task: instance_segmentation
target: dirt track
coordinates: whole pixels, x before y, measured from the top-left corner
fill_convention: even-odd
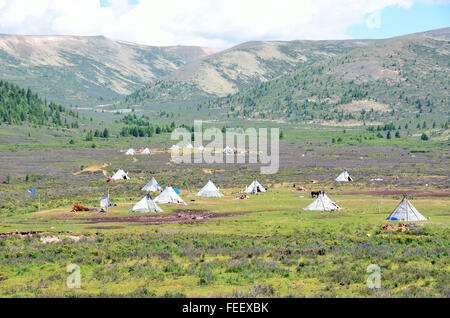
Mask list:
[[[450,197],[450,191],[428,190],[374,190],[372,191],[361,191],[343,192],[338,194],[345,195],[363,195],[386,196],[401,196],[406,193],[408,196],[419,197]]]
[[[203,210],[175,210],[176,214],[161,215],[157,214],[128,217],[123,217],[107,218],[103,217],[86,219],[81,219],[83,220],[82,224],[114,223],[120,223],[124,222],[135,223],[142,223],[150,225],[171,224],[189,224],[201,222],[204,222],[210,219],[218,218],[231,217],[236,216],[241,214],[239,213],[225,213],[219,214],[213,213],[209,211]]]

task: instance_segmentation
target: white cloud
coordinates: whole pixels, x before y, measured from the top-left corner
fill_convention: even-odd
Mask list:
[[[188,0],[141,0],[135,5],[130,5],[128,0],[109,0],[110,7],[101,7],[99,0],[0,0],[0,33],[29,34],[63,34],[86,35],[104,35],[111,38],[152,45],[199,45],[222,49],[245,41],[256,40],[337,39],[346,38],[346,29],[353,24],[362,23],[365,15],[392,5],[410,7],[414,0]]]

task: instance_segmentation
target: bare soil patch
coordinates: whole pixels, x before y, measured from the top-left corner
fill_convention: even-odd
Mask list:
[[[102,217],[97,218],[83,219],[87,221],[82,224],[114,223],[141,223],[150,225],[171,224],[189,224],[201,222],[216,218],[221,218],[237,216],[243,213],[215,213],[205,210],[175,210],[175,214],[156,214],[128,217],[100,218]]]
[[[90,227],[85,227],[85,229],[123,229],[127,227],[124,226],[94,226]]]

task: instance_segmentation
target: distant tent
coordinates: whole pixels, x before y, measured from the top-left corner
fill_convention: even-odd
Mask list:
[[[427,219],[409,202],[409,201],[405,195],[403,199],[400,203],[387,219],[387,220],[398,221],[422,221]]]
[[[161,204],[170,203],[181,203],[185,205],[187,205],[181,198],[174,190],[171,186],[167,186],[161,194],[153,200],[157,203],[163,203]]]
[[[142,154],[151,154],[151,150],[150,152],[149,148],[145,148],[141,153]]]
[[[335,180],[337,182],[353,182],[353,180],[352,178],[347,171],[345,171],[341,173]]]
[[[197,196],[206,197],[222,197],[223,195],[211,180],[209,180],[207,184],[197,193]]]
[[[190,143],[184,148],[189,149],[193,149],[193,145]]]
[[[163,212],[163,211],[152,199],[149,193],[144,198],[140,201],[131,209],[130,208],[130,212],[139,212],[143,213],[150,212]]]
[[[256,180],[254,180],[245,190],[244,192],[247,193],[261,192],[265,192],[267,191],[265,187],[264,187]]]
[[[321,211],[328,211],[341,210],[341,207],[340,207],[329,198],[325,193],[321,193],[316,200],[305,208],[302,210]]]
[[[170,149],[170,150],[175,151],[179,151],[179,149],[180,149],[178,145],[173,145]]]
[[[162,189],[160,185],[158,183],[155,178],[152,178],[150,182],[148,183],[141,189],[142,191],[151,192],[161,191]]]
[[[231,147],[226,146],[226,148],[224,148],[223,153],[228,154],[232,154],[234,153],[233,149],[229,148]]]
[[[136,153],[134,149],[131,148],[124,154],[129,155],[135,155]]]
[[[123,179],[127,180],[131,179],[125,171],[121,169],[119,169],[112,177],[113,180],[123,180]]]
[[[100,202],[100,207],[103,208],[108,208],[110,206],[109,195],[102,195],[102,198]]]

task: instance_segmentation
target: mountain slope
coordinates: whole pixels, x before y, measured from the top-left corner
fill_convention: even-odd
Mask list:
[[[190,62],[213,53],[210,48],[174,46],[170,47],[152,47],[120,41],[113,41],[102,36],[94,37],[66,36],[30,36],[0,35],[0,78],[10,81],[22,87],[29,87],[43,96],[65,104],[95,104],[112,102],[124,95],[129,94],[147,83],[162,77]]]
[[[67,117],[71,117],[75,118],[75,113],[68,111],[63,107],[52,102],[48,104],[35,93],[34,93],[29,89],[25,90],[11,83],[0,80],[0,126],[2,123],[9,124],[21,124],[26,123],[38,125],[51,124],[62,127],[63,123],[62,119],[64,118],[67,125]]]
[[[350,40],[346,41],[303,41],[281,42],[248,42],[187,64],[164,78],[149,84],[126,98],[127,104],[148,104],[165,102],[198,100],[208,98],[221,97],[241,91],[288,73],[296,68],[310,64],[314,62],[340,54],[359,47],[365,47],[375,41],[369,40]]]
[[[417,116],[448,116],[450,109],[449,93],[450,39],[450,28],[379,41],[365,47],[358,48],[337,56],[300,68],[288,75],[259,85],[249,90],[227,97],[205,103],[202,107],[219,109],[230,116],[244,118],[275,119],[282,118],[295,121],[334,121],[351,120],[368,121]]]

